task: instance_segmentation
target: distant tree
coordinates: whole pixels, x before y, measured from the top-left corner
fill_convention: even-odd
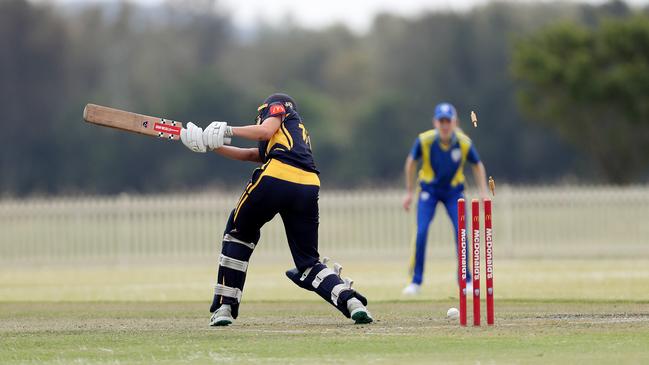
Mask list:
[[[48,162],[53,152],[49,147],[55,130],[51,124],[54,115],[58,115],[66,101],[66,91],[63,85],[66,77],[65,62],[66,42],[67,38],[64,29],[64,22],[47,6],[36,6],[26,0],[5,0],[0,2],[0,109],[2,113],[0,140],[0,191],[13,193],[34,192],[45,192],[50,191],[54,182],[52,178],[57,172]]]
[[[557,130],[563,138],[588,153],[598,165],[605,180],[616,183],[631,183],[646,173],[649,162],[649,80],[649,17],[638,16],[625,20],[605,20],[593,28],[567,23],[553,26],[517,42],[513,56],[513,73],[522,83],[518,94],[520,103],[530,119]]]
[[[271,92],[281,90],[295,96],[312,139],[315,158],[325,186],[344,187],[399,184],[404,158],[418,133],[430,127],[433,104],[445,99],[456,103],[464,129],[475,142],[488,169],[499,181],[546,183],[572,176],[586,180],[595,175],[594,162],[567,141],[595,156],[586,140],[596,142],[600,165],[611,171],[612,181],[636,179],[645,164],[646,112],[646,31],[642,24],[611,27],[607,37],[595,42],[590,30],[604,18],[625,19],[642,12],[618,0],[596,5],[571,2],[491,2],[462,13],[428,12],[413,18],[387,14],[378,16],[366,34],[356,34],[341,24],[317,30],[301,28],[287,18],[286,24],[237,29],[218,0],[168,0],[157,6],[139,5],[135,2],[68,2],[0,0],[0,104],[3,132],[0,136],[0,195],[144,192],[236,185],[249,176],[249,167],[214,156],[198,156],[177,145],[94,127],[80,121],[84,103],[92,102],[202,124],[218,119],[241,123],[254,119],[257,104]],[[572,83],[575,90],[537,81],[526,73],[515,80],[510,71],[513,35],[531,34],[548,25],[568,21],[587,26],[568,33],[577,39],[531,37],[529,49],[519,47],[523,69],[546,74],[543,66],[556,64],[571,77],[583,77]],[[571,107],[542,117],[547,123],[528,123],[516,102],[517,82],[522,82],[527,94],[540,111],[525,108],[530,115],[540,118],[554,93],[545,91],[545,84],[561,90],[559,102],[569,101]],[[552,128],[556,114],[578,126],[576,136],[562,141]],[[468,111],[476,109],[483,127],[475,129],[467,126]],[[537,44],[552,44],[558,55],[535,53]],[[578,61],[589,66],[583,69],[563,67]],[[598,137],[581,138],[585,131]]]

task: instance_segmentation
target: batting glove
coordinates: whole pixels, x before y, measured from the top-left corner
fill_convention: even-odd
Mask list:
[[[228,138],[232,136],[232,129],[228,126],[226,122],[220,122],[216,121],[211,123],[208,127],[206,127],[203,133],[203,141],[206,146],[211,150],[217,149],[230,142],[230,138]]]
[[[206,153],[207,149],[203,140],[203,129],[197,126],[191,122],[187,123],[187,128],[182,129],[180,134],[182,143],[193,152]]]

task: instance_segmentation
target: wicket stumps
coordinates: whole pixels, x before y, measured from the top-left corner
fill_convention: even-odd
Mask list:
[[[480,244],[481,240],[480,235],[480,201],[474,198],[471,203],[471,251],[473,259],[472,265],[473,279],[473,316],[474,326],[480,326],[481,313],[480,300],[480,269],[481,263]],[[458,216],[458,260],[460,325],[465,326],[467,322],[466,311],[466,294],[467,263],[468,259],[467,250],[466,202],[463,198],[457,200]],[[493,272],[493,241],[492,218],[492,205],[490,199],[484,199],[485,235],[486,277],[486,284],[487,294],[486,298],[487,306],[487,322],[490,326],[494,324]]]
[[[484,202],[485,228],[485,250],[486,272],[486,282],[487,296],[486,300],[487,314],[487,321],[488,325],[494,325],[494,311],[493,266],[493,252],[492,229],[492,203],[490,199],[486,199]]]
[[[480,216],[479,218],[480,208],[479,202],[477,199],[473,199],[471,204],[472,224],[472,251],[471,251],[473,260],[472,264],[473,274],[473,318],[474,326],[480,326],[480,263],[481,259],[480,250]]]
[[[467,245],[466,222],[465,200],[461,198],[457,201],[458,207],[458,260],[459,296],[459,311],[460,313],[459,318],[461,326],[466,326],[467,319],[466,316],[466,290],[467,268]]]

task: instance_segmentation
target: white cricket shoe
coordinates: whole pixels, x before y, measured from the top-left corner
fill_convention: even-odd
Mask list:
[[[403,289],[402,294],[408,296],[415,296],[419,294],[421,289],[421,285],[419,284],[411,283]]]
[[[356,298],[352,298],[347,301],[347,308],[351,315],[351,319],[355,320],[355,324],[367,324],[373,322],[373,319],[370,313],[364,305]]]
[[[228,304],[222,304],[212,315],[210,321],[210,326],[227,326],[233,323],[234,319],[231,313],[231,306]]]
[[[473,297],[473,286],[472,282],[467,282],[466,285],[466,295],[469,297]]]

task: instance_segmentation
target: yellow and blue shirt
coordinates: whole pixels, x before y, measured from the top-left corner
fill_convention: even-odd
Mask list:
[[[465,177],[463,171],[466,160],[476,165],[480,160],[479,156],[470,138],[459,130],[455,131],[448,146],[441,143],[438,132],[434,129],[419,134],[411,150],[410,155],[414,160],[421,161],[421,166],[418,176],[418,181],[422,190],[430,192],[461,191],[464,189]]]

